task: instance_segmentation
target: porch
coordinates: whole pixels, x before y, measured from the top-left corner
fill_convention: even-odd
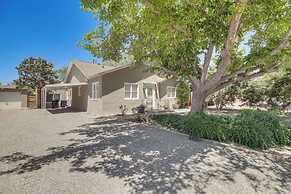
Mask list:
[[[83,91],[87,87],[88,83],[61,83],[59,84],[49,84],[43,87],[41,91],[41,109],[56,108],[69,108],[67,107],[83,110],[83,108],[78,105],[84,103],[80,102],[81,98],[81,91]],[[57,107],[53,105],[53,103],[57,103]],[[62,103],[65,102],[67,103]]]

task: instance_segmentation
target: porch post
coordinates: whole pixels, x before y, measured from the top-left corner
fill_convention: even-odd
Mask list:
[[[44,109],[46,109],[46,104],[47,98],[46,100],[47,94],[46,96],[47,90],[45,86],[44,91]]]
[[[46,87],[43,87],[41,90],[41,109],[46,109],[46,94],[47,90]]]
[[[157,97],[157,108],[159,111],[160,107],[160,99],[159,88],[159,84],[157,81],[155,84],[157,95],[156,93]]]

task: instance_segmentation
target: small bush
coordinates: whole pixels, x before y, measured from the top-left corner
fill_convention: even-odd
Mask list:
[[[244,110],[237,116],[233,120],[230,125],[229,133],[229,137],[231,141],[244,145],[248,146],[255,149],[267,149],[276,145],[290,145],[291,138],[290,127],[284,120],[272,112],[248,110]]]
[[[228,132],[229,119],[212,115],[208,115],[203,113],[198,113],[200,114],[191,115],[187,116],[182,125],[183,131],[189,135],[191,139],[198,139],[202,138],[207,139],[214,140],[222,142],[226,142],[228,138]]]
[[[180,115],[174,114],[163,114],[159,115],[151,115],[150,118],[151,119],[156,122],[162,125],[162,126],[176,129],[176,130],[181,132],[182,130],[182,121],[184,118],[185,117]]]
[[[182,82],[177,85],[177,105],[178,103],[179,107],[184,108],[188,106],[189,101],[190,91],[191,91],[189,87],[186,83]]]

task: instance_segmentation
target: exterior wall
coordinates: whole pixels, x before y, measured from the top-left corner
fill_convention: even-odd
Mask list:
[[[88,110],[87,108],[88,113],[99,115],[102,115],[102,79],[101,77],[97,77],[89,80],[88,89]],[[99,98],[97,99],[92,99],[92,83],[94,83],[95,82],[99,82]]]
[[[177,82],[175,79],[169,79],[159,84],[160,100],[160,106],[164,107],[165,104],[168,100],[169,104],[169,108],[172,109],[173,104],[176,104],[177,102],[177,98],[168,98],[167,95],[167,86],[169,86],[176,87],[178,83]]]
[[[26,93],[22,93],[21,96],[21,107],[27,107],[28,106],[27,101],[28,103],[28,95]]]
[[[130,113],[132,109],[142,104],[144,104],[145,100],[145,95],[143,85],[144,82],[155,82],[162,79],[158,75],[143,71],[147,68],[145,66],[141,66],[136,69],[127,68],[107,74],[103,75],[102,80],[102,92],[103,90],[102,99],[102,114],[104,115],[121,114],[120,108],[119,110],[120,105],[126,105],[128,109],[128,113]],[[124,83],[138,83],[139,87],[139,96],[138,100],[128,100],[124,99]],[[169,82],[164,82],[163,86]]]
[[[121,113],[120,108],[119,110],[120,105],[126,105],[129,113],[132,112],[132,108],[134,108],[142,104],[145,104],[145,99],[144,82],[151,82],[156,83],[162,80],[161,76],[148,72],[143,72],[148,67],[144,66],[141,66],[135,69],[130,68],[126,68],[106,74],[102,76],[87,80],[87,79],[80,70],[76,66],[72,66],[71,72],[67,80],[68,83],[73,83],[88,82],[88,86],[81,86],[81,96],[78,96],[78,87],[73,87],[72,92],[71,107],[79,110],[86,111],[89,113],[99,115],[108,115],[119,114]],[[176,99],[168,99],[167,96],[167,86],[176,86],[176,81],[172,79],[159,84],[157,93],[158,93],[161,100],[157,99],[156,104],[162,104],[155,107],[158,108],[163,107],[163,103],[167,99],[169,102],[170,108],[176,103]],[[136,101],[132,99],[128,100],[124,99],[124,83],[138,83],[139,97]],[[99,82],[99,99],[92,99],[92,83]]]
[[[68,77],[67,82],[68,83],[83,83],[87,81],[87,79],[83,73],[74,65],[73,65],[71,69],[71,71]]]
[[[72,95],[71,108],[83,111],[87,111],[88,103],[88,87],[87,85],[85,86],[80,86],[81,87],[81,94],[79,97],[78,92],[78,86],[73,87],[72,90]]]
[[[21,107],[21,92],[19,91],[1,91],[0,94],[0,109],[20,109]]]

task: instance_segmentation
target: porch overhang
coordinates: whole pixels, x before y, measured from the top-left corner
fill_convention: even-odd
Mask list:
[[[88,83],[61,83],[59,84],[49,84],[44,86],[41,91],[41,107],[42,109],[46,109],[46,94],[48,91],[55,90],[70,89],[74,87],[83,86],[88,85]]]
[[[88,85],[88,83],[61,83],[59,84],[49,84],[44,86],[43,89],[52,90],[63,89],[67,89],[77,86],[81,86]]]

